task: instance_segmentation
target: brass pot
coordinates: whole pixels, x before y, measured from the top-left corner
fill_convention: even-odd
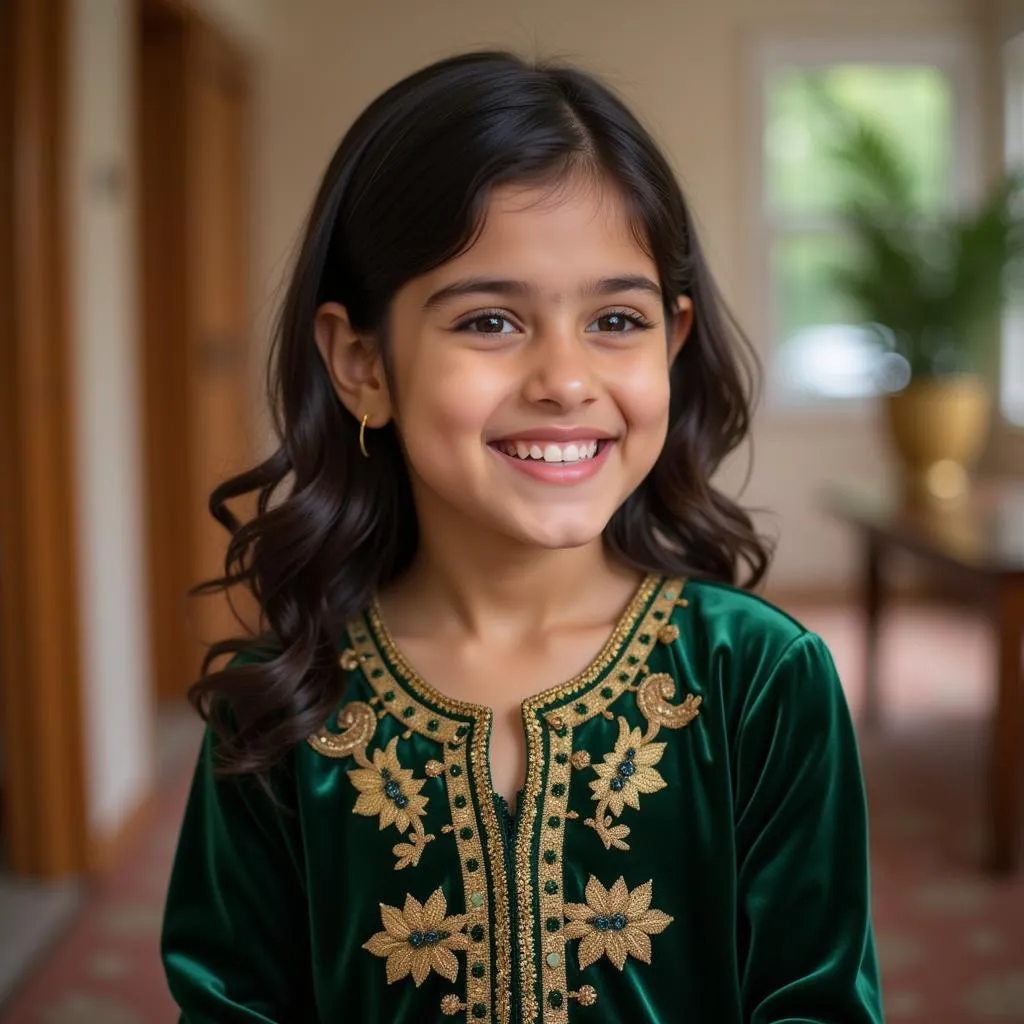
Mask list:
[[[949,503],[963,498],[969,490],[970,473],[983,451],[987,438],[991,418],[992,398],[991,389],[983,378],[974,375],[962,374],[912,381],[903,391],[886,396],[886,418],[889,435],[903,466],[907,498],[912,501]]]

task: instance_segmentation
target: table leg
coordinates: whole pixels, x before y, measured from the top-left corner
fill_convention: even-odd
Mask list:
[[[998,672],[990,767],[990,790],[991,866],[994,871],[1001,873],[1012,871],[1016,862],[1016,844],[1020,812],[1020,782],[1021,759],[1024,752],[1024,674],[1022,670],[1021,654],[1024,637],[1024,580],[1016,579],[1003,581],[999,588],[996,625],[998,640]]]
[[[881,543],[875,535],[868,534],[865,539],[864,554],[863,602],[865,621],[865,654],[862,720],[865,727],[874,728],[880,726],[881,710],[879,687],[879,637],[883,598],[882,563],[883,552]]]

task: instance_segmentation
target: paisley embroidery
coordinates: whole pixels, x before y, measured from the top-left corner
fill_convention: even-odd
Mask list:
[[[631,831],[626,824],[613,824],[614,818],[620,816],[625,806],[639,810],[639,795],[657,792],[667,785],[655,767],[662,757],[666,744],[653,742],[662,726],[676,730],[687,725],[698,715],[702,697],[689,694],[679,706],[668,702],[675,693],[676,683],[672,676],[665,673],[648,674],[636,687],[636,705],[647,720],[647,729],[642,735],[639,728],[631,728],[624,717],[619,717],[619,736],[612,751],[603,761],[592,766],[598,778],[589,784],[598,805],[593,818],[587,818],[583,823],[595,829],[607,849],[630,850],[629,844],[624,841]]]
[[[636,700],[638,708],[648,721],[648,728],[644,738],[645,743],[654,737],[660,726],[675,729],[683,728],[697,717],[702,700],[700,696],[688,694],[681,704],[675,705],[669,703],[676,690],[676,680],[668,673],[656,673],[647,676],[638,686]]]
[[[341,733],[335,734],[325,730],[309,738],[308,742],[315,750],[331,758],[353,757],[360,767],[347,771],[350,781],[359,793],[352,811],[360,815],[379,818],[380,830],[393,824],[402,835],[412,829],[407,841],[395,845],[391,850],[397,859],[396,870],[417,865],[427,844],[435,837],[426,833],[422,822],[429,799],[420,793],[425,780],[417,780],[411,770],[402,767],[397,756],[398,737],[394,737],[385,749],[372,751],[372,761],[366,757],[365,748],[372,740],[377,724],[377,715],[373,708],[364,702],[352,701],[340,710],[337,720]]]
[[[447,915],[447,903],[442,889],[438,888],[422,906],[412,895],[407,894],[403,911],[381,903],[380,910],[384,930],[374,934],[362,947],[378,957],[386,958],[387,984],[392,984],[411,974],[416,986],[420,986],[432,970],[453,983],[458,975],[459,965],[453,951],[467,951],[471,939],[463,932],[469,915]]]
[[[629,955],[650,965],[652,955],[650,935],[660,934],[674,919],[660,910],[650,910],[654,884],[649,880],[630,892],[622,876],[607,891],[594,876],[590,876],[585,891],[586,904],[565,904],[566,925],[564,933],[567,939],[581,939],[578,949],[579,966],[582,971],[605,955],[621,972]]]
[[[363,751],[372,740],[377,724],[377,715],[369,704],[359,701],[351,701],[338,712],[337,723],[340,733],[332,733],[324,729],[308,738],[309,745],[319,753],[327,757],[343,759],[358,751]]]

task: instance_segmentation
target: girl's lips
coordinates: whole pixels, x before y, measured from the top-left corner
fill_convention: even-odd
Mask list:
[[[507,454],[494,445],[488,446],[495,455],[511,468],[536,480],[548,483],[562,485],[572,485],[584,482],[594,477],[603,466],[614,443],[609,440],[604,440],[599,444],[597,452],[593,457],[574,462],[550,462],[534,459],[523,459]]]

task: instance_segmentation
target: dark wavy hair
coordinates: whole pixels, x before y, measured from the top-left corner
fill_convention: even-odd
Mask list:
[[[581,172],[615,186],[627,204],[635,237],[658,267],[667,323],[675,316],[676,296],[690,296],[695,313],[691,333],[671,372],[670,424],[664,449],[648,477],[614,514],[605,531],[605,544],[622,562],[644,571],[700,577],[752,586],[765,574],[771,554],[745,511],[711,485],[713,473],[748,433],[758,363],[712,279],[677,180],[654,140],[611,89],[580,69],[553,62],[531,64],[511,53],[486,51],[453,56],[417,71],[376,98],[345,134],[319,186],[276,329],[268,378],[278,448],[268,459],[217,487],[210,499],[211,514],[230,531],[224,575],[197,588],[201,594],[250,587],[261,611],[260,635],[226,639],[211,645],[189,699],[216,731],[224,772],[263,774],[326,720],[344,692],[336,649],[345,621],[365,608],[375,592],[407,570],[418,548],[418,529],[408,474],[394,427],[373,431],[371,459],[358,454],[358,424],[337,398],[313,339],[317,307],[331,300],[346,306],[353,329],[377,338],[386,362],[390,303],[401,286],[466,251],[479,234],[492,190],[505,184],[560,185]],[[228,508],[228,501],[256,492],[257,513],[243,524]],[[236,654],[226,668],[210,671],[214,661]]]

